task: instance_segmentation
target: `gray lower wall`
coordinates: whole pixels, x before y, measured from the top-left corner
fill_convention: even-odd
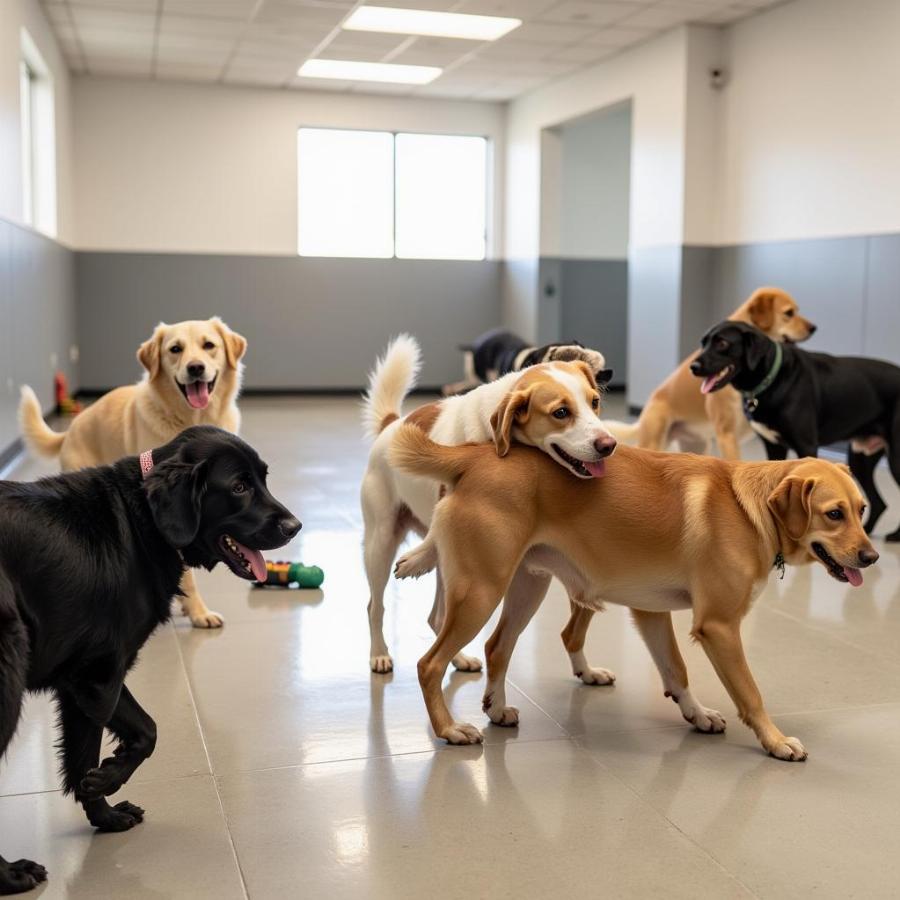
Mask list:
[[[628,264],[626,260],[603,260],[542,257],[539,268],[539,315],[538,342],[577,340],[604,353],[608,364],[615,372],[612,385],[623,386],[626,380],[628,345]]]
[[[100,390],[136,379],[140,372],[134,352],[160,320],[173,321],[218,315],[249,340],[245,386],[260,389],[356,389],[363,385],[373,362],[392,336],[406,330],[420,340],[425,358],[420,384],[432,386],[461,378],[463,360],[457,347],[501,322],[501,264],[496,262],[336,259],[281,257],[81,252],[77,253],[78,335],[81,348],[81,387]]]
[[[55,370],[63,370],[73,388],[78,386],[77,367],[70,359],[71,348],[76,344],[74,253],[50,239],[31,230],[0,219],[0,458],[18,438],[17,412],[19,385],[30,384],[36,391],[46,411],[54,406],[53,377]]]

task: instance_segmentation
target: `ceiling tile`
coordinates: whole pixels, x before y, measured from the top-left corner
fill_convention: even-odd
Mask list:
[[[93,74],[141,78],[149,78],[151,74],[151,60],[138,60],[131,58],[126,58],[99,56],[90,58],[88,65],[89,71]]]
[[[392,34],[344,31],[339,33],[328,45],[328,49],[337,51],[346,50],[352,52],[363,51],[369,51],[373,58],[380,58],[388,53],[399,49],[401,45],[408,42],[408,36]]]
[[[688,6],[680,4],[665,7],[659,6],[650,7],[642,10],[624,20],[622,24],[627,27],[640,27],[669,28],[690,21],[699,21],[702,15],[696,6]]]
[[[353,93],[372,94],[410,95],[416,86],[406,84],[376,83],[354,82],[349,90]]]
[[[346,10],[338,7],[314,6],[306,6],[282,3],[264,2],[253,21],[254,25],[283,32],[291,32],[322,28],[323,34],[337,25],[346,15]]]
[[[454,53],[449,51],[422,50],[415,46],[398,54],[391,56],[389,61],[393,63],[411,65],[420,65],[445,67],[459,60],[466,55],[458,50]]]
[[[165,13],[180,14],[191,16],[219,19],[231,19],[248,20],[257,4],[257,0],[165,0]]]
[[[374,0],[374,2],[368,3],[366,5],[430,10],[435,11],[453,11],[456,4],[455,0]]]
[[[617,2],[590,2],[590,0],[562,0],[564,1],[544,12],[538,17],[540,21],[571,23],[581,25],[606,25],[615,23],[635,13],[635,8],[633,4]]]
[[[533,59],[540,59],[564,45],[549,43],[513,42],[500,41],[488,45],[479,50],[477,54],[478,58],[526,60]]]
[[[346,92],[353,86],[353,82],[327,79],[317,79],[313,84],[314,80],[296,77],[290,82],[289,87],[306,92],[313,91]]]
[[[218,20],[192,16],[180,16],[164,14],[161,19],[159,28],[160,34],[187,35],[194,35],[202,37],[215,37],[228,38],[234,40],[242,34],[245,24],[239,20],[229,19]]]
[[[569,44],[577,42],[585,36],[585,26],[580,26],[557,24],[547,24],[534,22],[524,24],[500,40],[509,43],[522,41],[526,42],[556,44]]]
[[[89,29],[97,29],[126,32],[154,32],[156,27],[156,13],[137,12],[108,8],[82,7],[72,7],[73,22],[80,32]]]
[[[196,63],[187,63],[165,62],[158,60],[156,65],[155,74],[158,79],[165,80],[212,82],[217,81],[222,71],[222,66]]]
[[[747,11],[731,7],[726,7],[709,13],[701,20],[707,24],[725,25],[736,21],[747,16]]]
[[[620,48],[628,46],[647,39],[656,33],[656,29],[641,29],[629,27],[611,27],[602,29],[586,36],[585,41],[587,43]]]
[[[549,62],[560,61],[564,62],[585,63],[595,62],[615,54],[619,52],[618,48],[586,44],[558,48],[544,58]]]
[[[72,8],[87,7],[108,8],[136,12],[149,12],[155,15],[158,7],[158,0],[66,0]],[[48,8],[52,5],[64,5],[63,3],[52,4],[44,2]]]
[[[470,14],[489,15],[519,18],[524,20],[536,18],[544,11],[553,7],[560,0],[464,0],[457,11]]]
[[[290,80],[295,75],[296,67],[257,63],[249,66],[234,60],[223,77],[224,82],[230,84],[280,86]]]

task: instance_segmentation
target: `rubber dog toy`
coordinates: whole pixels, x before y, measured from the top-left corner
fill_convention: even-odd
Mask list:
[[[256,587],[271,586],[288,587],[293,584],[306,589],[317,588],[324,582],[324,573],[322,569],[316,566],[306,566],[301,563],[292,563],[285,561],[279,561],[275,562],[266,560],[267,577],[265,582],[257,581]]]

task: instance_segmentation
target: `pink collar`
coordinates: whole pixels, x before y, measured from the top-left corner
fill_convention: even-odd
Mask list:
[[[140,454],[139,459],[142,476],[145,480],[152,470],[154,466],[152,454],[152,450],[147,450]]]

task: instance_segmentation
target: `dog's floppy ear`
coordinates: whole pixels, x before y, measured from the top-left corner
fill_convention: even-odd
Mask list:
[[[614,375],[614,370],[609,368],[604,368],[595,373],[595,377],[598,387],[603,388],[608,385]]]
[[[156,465],[147,478],[145,486],[152,517],[157,527],[168,543],[177,548],[187,547],[196,537],[199,529],[202,499],[206,489],[207,461],[193,462],[185,461],[176,457]]]
[[[514,423],[522,424],[529,418],[532,390],[526,389],[509,392],[502,400],[492,415],[490,421],[495,448],[498,456],[503,457],[508,453],[512,439],[511,434]]]
[[[795,541],[799,540],[809,529],[812,514],[811,497],[818,479],[812,477],[802,478],[798,476],[788,476],[781,481],[767,500],[767,505],[772,514],[781,525],[788,537]]]
[[[138,360],[148,373],[151,381],[155,379],[159,373],[161,361],[161,344],[166,324],[160,322],[149,339],[141,344],[136,355]]]
[[[763,331],[767,332],[774,326],[776,295],[770,291],[760,289],[752,297],[748,306],[748,312],[754,325]]]
[[[216,315],[212,320],[221,335],[225,349],[226,359],[231,368],[236,368],[239,362],[246,352],[247,346],[247,341],[243,336],[233,331]]]
[[[749,329],[743,333],[743,341],[745,346],[747,367],[751,370],[755,369],[762,362],[768,349],[768,345],[771,339],[755,330],[756,329]]]

